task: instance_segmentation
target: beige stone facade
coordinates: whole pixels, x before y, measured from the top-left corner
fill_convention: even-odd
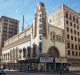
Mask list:
[[[65,43],[66,55],[68,59],[68,63],[73,64],[74,64],[74,69],[73,70],[77,69],[75,70],[80,70],[80,68],[78,66],[80,62],[80,43],[79,45],[80,41],[80,19],[79,21],[80,17],[79,19],[79,14],[75,11],[65,5],[63,5],[58,9],[57,10],[57,11],[53,13],[48,16],[48,22],[51,24],[57,26],[55,27],[63,28],[64,29]],[[77,67],[75,65],[76,63]]]

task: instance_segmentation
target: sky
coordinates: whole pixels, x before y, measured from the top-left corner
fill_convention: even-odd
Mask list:
[[[65,4],[69,6],[71,8],[78,12],[80,12],[80,0],[0,0],[0,16],[5,16],[13,18],[19,20],[20,24],[19,22],[19,30],[20,32],[22,28],[22,24],[23,14],[24,16],[24,23],[25,27],[26,27],[31,24],[32,24],[34,17],[35,8],[37,4],[37,3],[42,2],[45,4],[47,14],[51,14],[50,13],[55,11],[57,8],[63,4]]]

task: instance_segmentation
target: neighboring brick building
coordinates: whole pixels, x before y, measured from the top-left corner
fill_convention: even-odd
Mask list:
[[[4,41],[5,41],[11,37],[17,34],[18,32],[19,21],[15,19],[4,16],[3,15],[0,19],[0,51],[1,51],[3,46],[4,46]],[[1,52],[0,53],[1,55]]]

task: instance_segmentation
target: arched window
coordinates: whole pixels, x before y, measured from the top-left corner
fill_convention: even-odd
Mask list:
[[[54,46],[51,46],[48,51],[48,55],[49,54],[54,57],[59,57],[60,55],[58,48]]]

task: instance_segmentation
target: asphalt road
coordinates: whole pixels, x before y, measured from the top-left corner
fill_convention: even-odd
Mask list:
[[[80,75],[80,74],[76,73],[66,73],[62,74],[50,73],[42,73],[38,72],[40,73],[37,72],[33,73],[22,72],[18,72],[10,71],[12,72],[7,72],[6,75]]]

